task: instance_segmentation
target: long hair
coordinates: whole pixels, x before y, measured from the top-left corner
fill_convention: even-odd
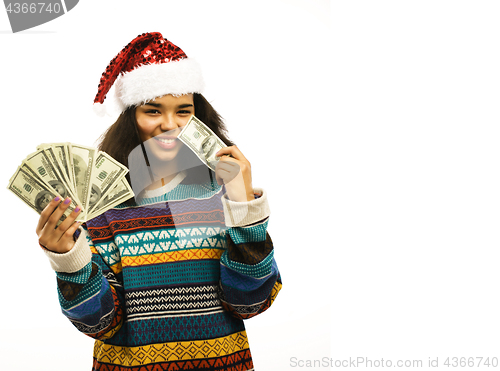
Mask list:
[[[119,116],[116,122],[112,125],[101,135],[98,146],[98,149],[107,153],[117,161],[128,167],[128,157],[132,150],[141,144],[141,140],[138,133],[136,117],[135,116],[135,107],[129,107]],[[195,115],[211,129],[226,145],[230,146],[234,144],[227,135],[227,130],[222,118],[202,94],[194,93],[193,98],[195,110]]]

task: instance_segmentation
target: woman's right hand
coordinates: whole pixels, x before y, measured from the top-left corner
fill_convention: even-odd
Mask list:
[[[75,243],[73,236],[81,223],[74,221],[81,211],[81,206],[76,207],[72,213],[56,228],[56,225],[59,220],[71,203],[71,199],[68,197],[62,203],[59,197],[56,197],[45,207],[40,216],[36,230],[36,232],[39,238],[39,243],[48,250],[57,253],[65,253],[71,250]]]

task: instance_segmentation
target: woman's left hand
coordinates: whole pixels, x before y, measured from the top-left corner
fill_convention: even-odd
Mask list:
[[[252,184],[251,167],[250,163],[245,157],[235,144],[234,146],[226,147],[217,152],[216,156],[221,156],[215,170],[216,178],[219,185],[225,184],[228,198],[232,201],[241,202],[254,200],[254,197]]]

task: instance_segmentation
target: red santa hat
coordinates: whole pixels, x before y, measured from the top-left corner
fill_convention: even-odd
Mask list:
[[[141,34],[130,42],[109,64],[102,76],[94,102],[94,111],[102,116],[106,110],[103,104],[109,90],[115,83],[115,93],[119,107],[122,113],[128,107],[140,105],[159,97],[168,94],[178,96],[190,93],[201,93],[204,85],[201,69],[196,61],[190,58],[178,47],[163,37],[159,32]]]

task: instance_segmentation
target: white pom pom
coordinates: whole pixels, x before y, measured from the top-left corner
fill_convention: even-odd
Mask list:
[[[93,110],[96,115],[100,117],[104,117],[106,114],[106,107],[104,104],[98,103],[94,103],[93,106]]]

